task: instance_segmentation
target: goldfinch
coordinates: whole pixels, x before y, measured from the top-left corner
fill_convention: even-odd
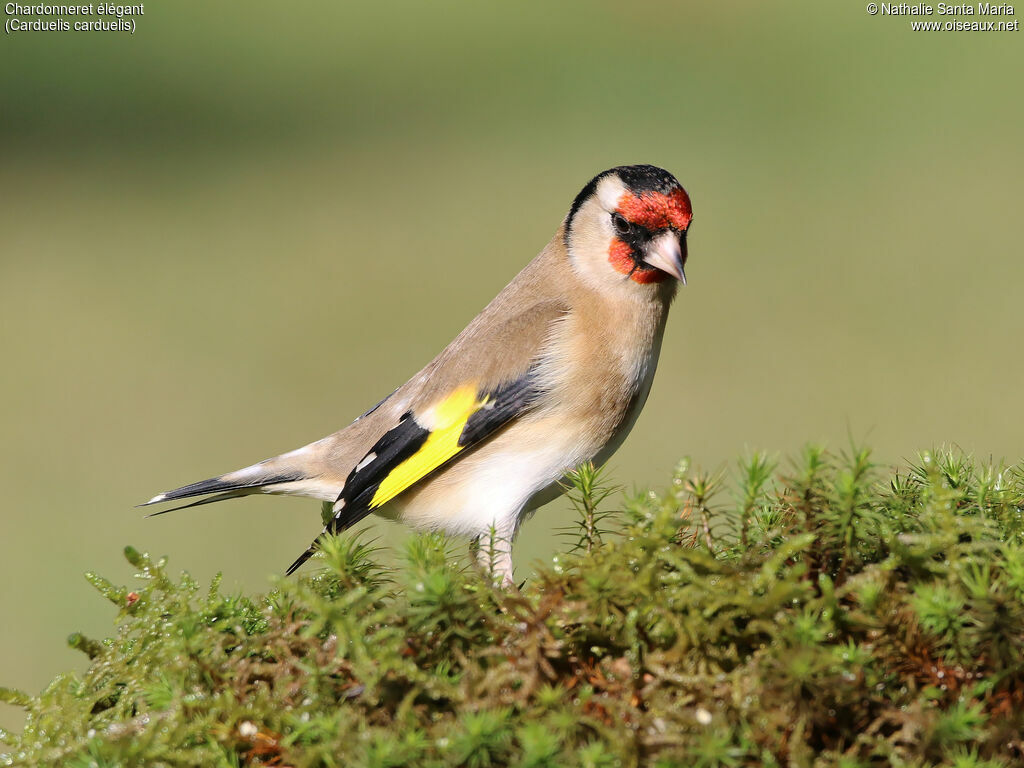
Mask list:
[[[207,497],[177,509],[259,493],[300,495],[332,503],[333,516],[323,532],[347,530],[372,512],[423,529],[437,529],[474,538],[496,578],[512,583],[511,544],[524,517],[561,494],[564,475],[584,462],[604,463],[631,430],[649,394],[677,281],[685,284],[686,236],[693,216],[689,196],[671,173],[648,164],[612,168],[594,177],[573,200],[566,218],[547,245],[436,358],[390,395],[346,427],[316,442],[245,468],[159,494],[145,505],[200,496]],[[317,540],[286,571],[290,575],[314,553]]]

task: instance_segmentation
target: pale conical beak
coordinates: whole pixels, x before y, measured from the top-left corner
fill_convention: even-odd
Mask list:
[[[685,286],[686,280],[684,269],[685,253],[685,240],[681,241],[680,237],[675,231],[667,231],[650,241],[646,249],[643,261],[647,264],[675,277]]]

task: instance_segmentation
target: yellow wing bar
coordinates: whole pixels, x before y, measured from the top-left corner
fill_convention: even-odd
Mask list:
[[[392,469],[380,483],[369,505],[370,509],[379,508],[399,494],[445,463],[466,447],[459,444],[459,439],[468,421],[489,400],[487,395],[479,396],[476,384],[462,386],[424,414],[424,420],[430,420],[430,432],[422,446],[413,454]]]

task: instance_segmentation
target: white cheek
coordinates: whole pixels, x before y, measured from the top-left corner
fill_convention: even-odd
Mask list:
[[[606,211],[611,212],[617,209],[625,189],[621,182],[615,177],[607,177],[598,184],[596,192],[601,205]]]

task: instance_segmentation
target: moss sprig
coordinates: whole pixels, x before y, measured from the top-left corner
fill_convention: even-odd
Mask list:
[[[522,589],[503,589],[453,555],[452,542],[436,534],[413,536],[396,566],[383,566],[374,543],[357,534],[326,537],[308,575],[278,581],[267,595],[242,596],[170,571],[166,561],[126,548],[131,575],[123,585],[91,573],[87,577],[103,598],[119,607],[115,631],[104,640],[73,634],[68,643],[90,659],[84,674],[60,674],[38,696],[0,688],[0,699],[26,709],[24,730],[2,735],[10,749],[0,763],[14,765],[543,766],[933,766],[991,768],[1024,764],[1024,466],[978,463],[958,450],[936,449],[887,474],[859,447],[836,453],[810,446],[780,469],[763,453],[743,459],[731,480],[679,464],[664,491],[617,495],[598,471],[586,466],[571,480],[579,522],[572,551],[539,568]]]

